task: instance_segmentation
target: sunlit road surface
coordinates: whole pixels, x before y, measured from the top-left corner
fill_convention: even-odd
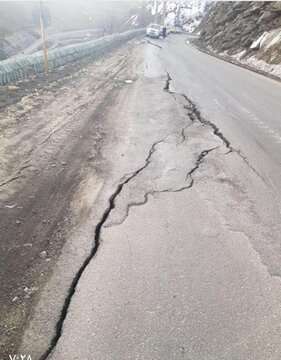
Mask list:
[[[280,177],[279,161],[280,151],[280,84],[201,53],[186,44],[183,36],[171,36],[164,42],[157,42],[162,48],[143,43],[135,54],[130,86],[124,86],[106,114],[116,132],[114,142],[104,147],[103,156],[111,161],[111,177],[115,179],[112,193],[107,194],[112,200],[102,224],[98,250],[86,266],[70,299],[66,317],[61,318],[61,329],[49,349],[49,358],[53,360],[73,359],[96,360],[170,360],[174,359],[207,360],[279,360],[281,356],[280,329],[281,325],[280,240],[281,231],[278,181]],[[27,336],[23,347],[36,353],[36,344],[27,341],[33,338]]]

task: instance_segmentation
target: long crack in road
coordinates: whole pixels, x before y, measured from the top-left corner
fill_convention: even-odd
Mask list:
[[[89,64],[85,77],[79,79],[79,89],[75,84],[77,79],[65,89],[57,87],[57,94],[64,91],[71,97],[60,104],[64,95],[57,100],[47,91],[40,106],[33,105],[22,113],[23,136],[15,131],[15,111],[4,127],[4,151],[1,188],[9,185],[7,193],[1,193],[4,212],[10,211],[9,221],[1,225],[6,233],[11,220],[25,212],[16,227],[15,240],[20,241],[20,248],[30,241],[30,257],[42,254],[43,246],[59,242],[61,246],[52,254],[48,247],[41,260],[50,259],[50,267],[38,268],[45,277],[35,299],[32,294],[34,287],[27,287],[26,297],[6,291],[9,296],[1,301],[8,310],[4,318],[7,329],[15,321],[16,327],[24,324],[24,331],[16,338],[16,348],[36,359],[146,359],[165,360],[186,358],[195,359],[247,359],[249,349],[254,360],[275,359],[270,353],[280,354],[279,330],[281,318],[279,299],[281,295],[279,237],[281,232],[279,203],[275,191],[264,170],[246,150],[233,139],[227,127],[228,113],[224,112],[225,122],[220,127],[217,119],[210,110],[209,99],[197,95],[207,91],[200,82],[191,83],[189,69],[185,62],[190,60],[190,67],[196,66],[192,59],[185,59],[185,47],[180,46],[183,38],[171,37],[165,42],[134,42],[113,53],[99,64]],[[12,320],[13,309],[23,310],[23,301],[31,297],[32,303],[29,310],[33,316]],[[22,142],[22,153],[19,161],[8,152]],[[53,213],[53,220],[43,232],[43,219]],[[37,232],[23,226],[34,212],[32,225]],[[5,111],[10,114],[15,105],[10,105]],[[50,124],[42,121],[50,113]],[[63,236],[53,238],[63,228]],[[30,197],[29,205],[21,200]],[[39,181],[46,175],[42,188]],[[63,115],[58,118],[57,106]],[[38,124],[34,126],[34,119],[38,116]],[[208,62],[208,54],[202,61]],[[178,59],[174,67],[175,55]]]

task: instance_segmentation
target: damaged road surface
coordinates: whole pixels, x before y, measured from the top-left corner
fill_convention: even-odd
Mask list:
[[[269,177],[234,137],[230,137],[214,116],[206,116],[204,101],[194,100],[205,83],[200,79],[192,83],[180,76],[186,66],[177,53],[179,66],[176,71],[169,48],[178,47],[185,38],[174,36],[156,46],[143,42],[129,46],[125,57],[120,52],[107,59],[95,81],[104,81],[105,74],[111,77],[105,85],[100,84],[93,93],[89,93],[93,68],[79,87],[81,106],[86,108],[83,136],[78,129],[69,129],[77,137],[77,145],[69,154],[69,161],[77,162],[74,182],[65,204],[69,221],[64,224],[63,240],[58,252],[53,255],[50,268],[32,304],[17,346],[18,352],[31,355],[32,359],[135,360],[169,360],[174,359],[205,360],[279,360],[281,355],[280,332],[281,317],[280,244],[281,229],[279,196],[269,181]],[[49,157],[55,149],[64,149],[64,139],[58,139],[44,156],[37,151],[28,151],[30,162],[20,161],[21,166],[50,163]],[[34,144],[45,142],[57,134],[55,126]],[[86,135],[100,133],[100,138],[92,155],[92,138]],[[66,189],[65,177],[60,177],[60,189]],[[118,73],[111,74],[116,61],[120,66]],[[46,240],[53,237],[55,226],[50,228]],[[88,95],[100,96],[94,103],[89,100]],[[7,167],[7,173],[18,174]],[[17,188],[10,188],[12,197]],[[14,205],[5,199],[7,205]]]
[[[48,80],[34,79],[1,89],[1,103],[0,126],[1,130],[0,149],[1,158],[0,179],[0,229],[1,233],[0,252],[1,256],[0,277],[1,281],[0,304],[0,353],[4,359],[17,352],[24,329],[29,321],[34,315],[34,309],[39,299],[48,298],[48,302],[44,306],[45,311],[41,311],[39,306],[40,320],[35,317],[41,326],[35,330],[41,332],[47,339],[53,333],[55,324],[63,306],[66,296],[77,271],[93,247],[93,232],[107,202],[105,178],[110,176],[110,170],[107,166],[107,160],[103,158],[102,149],[105,144],[111,143],[116,136],[116,131],[106,120],[106,113],[121,89],[127,86],[126,82],[132,71],[128,61],[136,44],[132,43],[124,46],[110,55],[92,63],[88,61],[75,63],[49,74]],[[44,332],[39,329],[44,322]],[[103,186],[103,195],[98,196]],[[50,277],[55,265],[54,276]],[[57,294],[54,299],[49,293]]]

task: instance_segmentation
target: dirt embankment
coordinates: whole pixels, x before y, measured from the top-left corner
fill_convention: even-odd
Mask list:
[[[200,32],[198,43],[210,51],[220,55],[229,56],[243,63],[272,74],[281,77],[281,2],[241,2],[235,1],[233,2],[219,2],[212,4],[209,8],[198,29]]]
[[[113,103],[119,88],[126,84],[119,76],[126,67],[128,56],[132,50],[133,44],[124,46],[107,57],[93,63],[87,64],[75,63],[50,74],[48,81],[43,77],[19,83],[12,86],[1,87],[0,92],[1,111],[0,116],[0,232],[1,236],[0,247],[1,266],[0,271],[1,284],[0,303],[0,354],[4,357],[16,352],[23,329],[29,318],[32,306],[37,302],[40,292],[47,280],[65,242],[71,230],[83,222],[89,205],[87,197],[78,199],[81,183],[87,177],[97,174],[102,178],[107,171],[102,159],[102,146],[106,143],[110,130],[106,122],[106,110]],[[74,202],[80,206],[73,209]]]

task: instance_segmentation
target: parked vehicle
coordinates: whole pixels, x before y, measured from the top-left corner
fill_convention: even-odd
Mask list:
[[[162,29],[160,25],[156,24],[151,24],[147,27],[146,31],[146,35],[153,38],[159,38],[162,33]]]

